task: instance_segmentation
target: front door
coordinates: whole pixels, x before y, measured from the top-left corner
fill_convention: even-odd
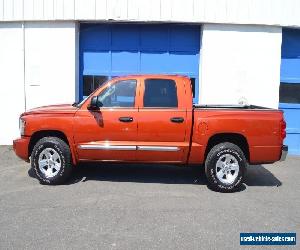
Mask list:
[[[76,145],[79,160],[97,160],[120,161],[134,161],[136,157],[137,123],[137,117],[138,111],[135,100],[137,95],[137,80],[133,79],[127,79],[125,80],[121,80],[113,81],[109,84],[104,86],[99,93],[96,92],[101,107],[97,110],[89,110],[86,102],[76,114],[74,121],[74,138]]]
[[[187,153],[189,142],[186,137],[187,117],[187,111],[185,105],[178,98],[177,94],[184,91],[184,87],[181,85],[176,85],[175,79],[144,78],[146,79],[141,79],[141,91],[138,116],[138,131],[137,154],[137,161],[166,162],[173,162],[178,163],[183,162]]]

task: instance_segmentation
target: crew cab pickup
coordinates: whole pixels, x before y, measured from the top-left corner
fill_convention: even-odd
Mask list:
[[[190,79],[184,76],[164,75],[134,75],[111,79],[100,87],[80,103],[71,105],[57,105],[40,107],[27,111],[20,116],[20,127],[21,137],[13,142],[15,152],[21,158],[29,162],[29,159],[39,181],[44,184],[62,184],[71,174],[72,170],[79,162],[90,161],[147,163],[190,165],[204,165],[209,185],[213,188],[220,191],[227,191],[234,190],[242,184],[246,169],[249,164],[272,163],[285,158],[288,148],[282,144],[286,134],[286,126],[282,111],[256,106],[226,105],[193,105],[193,97]]]

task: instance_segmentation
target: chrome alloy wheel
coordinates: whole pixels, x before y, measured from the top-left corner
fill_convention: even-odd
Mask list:
[[[61,160],[60,156],[57,152],[57,151],[52,148],[46,148],[40,153],[38,161],[39,170],[44,174],[46,178],[50,178],[56,176],[60,170],[61,168]]]
[[[233,155],[229,154],[223,154],[225,155],[221,155],[216,164],[216,176],[220,182],[221,182],[224,184],[231,184],[234,182],[238,175],[239,171],[239,165],[238,161]]]

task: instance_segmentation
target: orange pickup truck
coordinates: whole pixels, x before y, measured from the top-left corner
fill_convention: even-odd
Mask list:
[[[207,178],[212,188],[221,191],[230,191],[239,187],[242,183],[248,164],[271,163],[285,158],[288,148],[282,144],[286,134],[286,124],[284,120],[282,111],[257,106],[223,105],[193,105],[192,87],[189,78],[181,76],[157,75],[134,75],[112,79],[100,87],[82,102],[71,105],[58,105],[36,108],[22,114],[20,118],[20,127],[21,137],[13,142],[15,152],[21,158],[28,161],[31,156],[31,165],[41,183],[46,184],[62,184],[71,174],[73,167],[80,162],[90,161],[149,163],[161,163],[187,165],[204,165]]]

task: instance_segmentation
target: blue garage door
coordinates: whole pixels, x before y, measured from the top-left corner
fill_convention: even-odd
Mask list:
[[[289,153],[291,154],[300,155],[300,30],[290,29],[283,29],[282,36],[282,48],[281,71],[280,98],[280,103],[279,107],[284,111],[284,115],[287,123],[287,137],[284,142],[289,146]]]
[[[112,24],[80,24],[80,95],[81,99],[90,94],[96,88],[112,77],[133,74],[153,73],[172,74],[180,74],[188,76],[191,78],[195,95],[193,101],[198,102],[199,70],[200,30],[200,26],[184,25],[164,25]]]

